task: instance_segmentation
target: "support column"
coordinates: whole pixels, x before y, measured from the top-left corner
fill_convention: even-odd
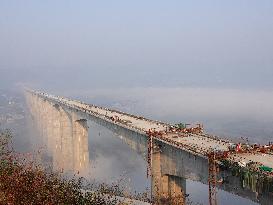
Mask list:
[[[35,95],[35,103],[36,117],[37,115],[36,119],[37,129],[40,140],[40,143],[41,141],[44,145],[43,133],[42,120],[42,116],[41,103],[42,103],[40,98],[39,97]]]
[[[23,93],[25,94],[25,98],[26,100],[27,106],[30,112],[31,122],[32,127],[36,130],[37,130],[37,125],[36,127],[37,123],[36,121],[37,116],[36,105],[34,98],[35,98],[33,94],[27,92]]]
[[[31,123],[32,128],[35,130],[35,134],[37,135],[35,140],[39,141],[40,143],[41,139],[41,133],[40,126],[41,128],[40,121],[40,117],[39,119],[40,114],[38,97],[32,93],[30,93],[26,92],[25,94],[28,107],[30,111]]]
[[[46,128],[46,120],[47,122],[46,118],[45,113],[46,115],[45,104],[44,99],[38,97],[38,114],[39,118],[38,121],[39,125],[38,129],[40,130],[40,137],[41,135],[43,145],[47,147],[47,143]]]
[[[152,195],[155,200],[157,204],[179,205],[187,204],[186,203],[185,199],[186,187],[186,179],[184,178],[179,177],[170,175],[163,175],[161,171],[161,153],[159,149],[155,147],[152,152],[152,168],[151,166],[152,172]]]
[[[60,165],[61,163],[61,168],[65,170],[66,171],[73,171],[74,164],[73,161],[73,154],[74,156],[73,149],[73,131],[71,117],[64,109],[60,107],[60,133],[61,139],[60,137],[61,143],[61,155],[62,159]]]
[[[58,105],[53,105],[52,108],[52,128],[53,126],[52,135],[52,142],[53,168],[54,170],[58,170],[62,168],[63,166],[62,152],[61,135],[61,114],[60,109]]]
[[[82,119],[76,120],[73,119],[73,140],[74,148],[73,146],[74,152],[74,171],[79,171],[77,172],[83,171],[88,167],[89,163],[89,159],[88,142],[88,128],[87,121],[86,119]]]
[[[47,102],[47,114],[46,112],[47,120],[47,133],[46,131],[47,137],[47,143],[48,151],[50,155],[53,155],[56,143],[57,138],[60,134],[60,130],[59,111],[56,107],[56,105],[49,102]]]
[[[43,111],[43,135],[48,154],[51,154],[52,149],[51,144],[51,132],[52,128],[51,121],[52,116],[51,115],[51,105],[47,100],[43,100],[43,105],[42,103],[43,109],[42,107]]]

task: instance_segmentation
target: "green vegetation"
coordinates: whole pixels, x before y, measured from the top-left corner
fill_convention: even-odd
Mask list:
[[[184,123],[178,123],[174,125],[175,128],[182,129],[186,128],[186,124]]]
[[[260,166],[259,169],[263,171],[270,172],[272,172],[273,170],[273,168],[265,166]]]
[[[144,193],[132,194],[126,193],[126,188],[119,185],[115,185],[99,184],[87,182],[84,178],[72,178],[65,177],[62,173],[50,171],[52,169],[46,169],[35,161],[32,154],[15,153],[12,149],[11,142],[12,134],[8,131],[0,131],[0,204],[16,205],[19,204],[25,205],[26,204],[73,205],[126,205],[133,204],[131,199],[137,199],[143,201],[149,201],[148,192]],[[161,198],[159,199],[153,199],[152,204],[159,204],[160,201],[166,204],[181,204],[180,202],[181,198],[176,198],[170,199]],[[187,204],[193,204],[188,198],[187,200]]]
[[[118,186],[109,187],[105,185],[101,185],[97,188],[90,191],[83,191],[83,179],[67,179],[59,173],[56,173],[51,171],[47,171],[40,165],[31,160],[30,161],[26,155],[14,153],[10,145],[11,133],[7,131],[0,132],[0,176],[0,204],[76,204],[74,205],[81,204],[104,205],[121,204],[130,204],[125,202],[124,198],[116,197],[118,194],[120,197],[121,192]]]

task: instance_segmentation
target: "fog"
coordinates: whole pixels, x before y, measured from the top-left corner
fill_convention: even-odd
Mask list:
[[[39,1],[4,0],[0,2],[0,94],[12,90],[17,90],[25,86],[49,93],[81,100],[90,103],[112,108],[166,122],[204,123],[206,132],[230,139],[243,141],[247,137],[250,141],[264,144],[272,140],[273,104],[273,1],[241,0],[218,1],[214,0],[196,1],[171,0],[131,1],[121,0],[111,1],[77,0]],[[122,144],[113,135],[97,126],[90,123],[89,141],[92,176],[103,182],[106,176],[111,175],[111,180],[117,180],[120,176],[129,178],[126,182],[138,190],[144,190],[149,183],[145,178],[145,163],[141,157]],[[25,131],[32,124],[25,122],[30,119],[27,112],[18,101],[20,109],[25,110],[24,119],[16,120],[12,123],[1,124],[1,128],[11,128],[13,132],[15,149],[19,151],[27,151],[41,146],[37,140],[37,133],[33,130]],[[189,190],[196,201],[206,202],[207,187],[189,183]],[[8,112],[3,105],[0,115],[12,114],[10,105]],[[220,198],[223,204],[229,202],[225,197],[231,197],[224,193]],[[245,204],[240,200],[233,198],[235,204]],[[202,194],[198,193],[193,190],[202,190]]]
[[[263,143],[267,143],[272,140],[273,132],[271,128],[273,121],[273,112],[272,108],[273,98],[273,91],[252,90],[213,88],[183,88],[179,87],[173,88],[149,88],[113,89],[93,89],[84,91],[80,90],[74,91],[72,90],[62,93],[66,96],[82,100],[91,103],[114,108],[120,110],[127,112],[145,116],[149,118],[156,119],[171,123],[180,122],[196,123],[200,122],[204,124],[206,131],[214,134],[218,134],[224,137],[238,139],[242,137],[249,137],[252,142]]]
[[[187,86],[263,89],[271,89],[273,85],[273,71],[272,67],[273,59],[273,2],[269,0],[259,1],[253,0],[249,1],[243,0],[220,2],[212,0],[188,2],[175,0],[171,1],[140,1],[132,2],[121,0],[111,2],[78,0],[80,1],[65,1],[67,0],[39,2],[32,0],[25,2],[19,0],[11,1],[0,1],[0,84],[1,88],[23,83],[33,87],[47,90],[60,89],[64,90],[71,89],[127,87],[179,87]]]

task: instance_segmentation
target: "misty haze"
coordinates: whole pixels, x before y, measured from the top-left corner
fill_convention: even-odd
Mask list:
[[[81,204],[93,204],[85,194],[94,188],[85,184],[105,185],[121,189],[110,195],[124,201],[111,204],[185,204],[224,205],[273,204],[273,51],[273,1],[267,0],[193,1],[127,1],[123,0],[111,1],[64,1],[16,1],[1,0],[0,5],[0,122],[1,150],[5,150],[6,135],[12,134],[8,147],[14,155],[27,156],[40,165],[43,173],[58,173],[67,180],[84,178],[85,182],[78,192],[86,201]],[[36,198],[34,191],[20,197],[20,190],[24,190],[23,185],[10,188],[0,185],[0,204],[80,204],[78,200],[71,202],[51,201],[46,197]],[[5,168],[0,168],[0,179],[7,179]],[[101,193],[104,199],[108,197],[108,193]],[[1,156],[1,164],[7,159]],[[32,202],[21,199],[32,198]]]

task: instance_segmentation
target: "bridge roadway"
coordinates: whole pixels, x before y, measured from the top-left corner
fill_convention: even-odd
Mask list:
[[[80,170],[86,167],[89,162],[88,139],[88,131],[87,120],[93,121],[113,131],[134,150],[141,154],[147,159],[148,142],[147,131],[152,130],[160,131],[164,134],[153,137],[151,156],[151,165],[152,183],[151,187],[153,196],[161,198],[183,196],[186,192],[186,179],[198,181],[207,185],[209,175],[207,153],[215,149],[224,151],[227,150],[231,142],[227,140],[220,139],[219,137],[206,134],[187,134],[166,132],[170,125],[159,121],[152,120],[118,111],[84,103],[82,102],[31,90],[27,90],[26,95],[26,99],[28,103],[34,124],[47,144],[48,149],[51,150],[53,158],[53,164],[66,170]],[[262,179],[265,173],[260,174],[248,172],[244,166],[238,174],[238,168],[233,166],[227,169],[221,169],[217,175],[225,180],[225,183],[217,184],[218,188],[260,203],[264,205],[272,204],[273,181],[271,177],[270,181]],[[260,163],[273,168],[273,154],[236,154],[229,156],[228,160],[232,163],[237,162],[244,164],[251,161]]]
[[[65,105],[72,108],[76,109],[95,116],[107,121],[114,123],[126,128],[145,135],[147,131],[151,130],[162,131],[166,133],[161,137],[154,137],[159,141],[161,141],[165,143],[200,156],[204,158],[209,151],[216,150],[227,151],[231,143],[230,141],[221,139],[221,138],[216,136],[205,134],[189,134],[169,133],[165,131],[171,124],[164,123],[159,121],[146,119],[146,118],[133,115],[119,111],[111,109],[100,107],[95,105],[87,104],[83,102],[62,97],[35,91],[32,91],[44,98],[50,100],[52,100]],[[257,162],[269,167],[273,167],[273,154],[265,154],[259,153],[251,154],[234,154],[230,155],[228,159],[232,162],[240,162],[243,164],[250,162]],[[118,117],[119,121],[112,122],[111,117]]]

